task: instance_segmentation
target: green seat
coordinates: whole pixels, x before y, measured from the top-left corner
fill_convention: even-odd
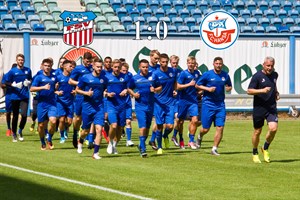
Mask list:
[[[47,31],[59,31],[59,28],[57,24],[47,24],[46,26],[45,24],[46,30]]]
[[[98,5],[101,9],[110,7],[109,1],[107,0],[97,0],[97,3]]]
[[[114,32],[125,32],[125,27],[122,25],[116,25],[112,26],[113,33]]]
[[[112,32],[112,28],[111,25],[106,25],[108,24],[104,25],[106,24],[102,25],[101,25],[99,29],[101,33],[102,32]]]
[[[107,18],[110,16],[114,16],[115,14],[112,8],[110,7],[106,8],[104,8],[102,9],[103,15]]]
[[[100,27],[100,25],[108,24],[107,23],[107,19],[103,16],[99,16],[94,19],[96,20],[94,20],[97,26]]]
[[[107,19],[108,23],[112,25],[112,26],[117,25],[121,24],[120,23],[119,18],[116,16],[111,16],[107,17]]]
[[[41,6],[43,7],[39,7],[35,10],[37,10],[37,14],[41,17],[44,15],[48,15],[49,13],[49,11],[47,7],[45,6]]]
[[[53,17],[58,16],[60,16],[61,12],[61,9],[58,7],[52,7],[50,8],[49,9],[50,13]]]
[[[54,16],[53,19],[54,17],[54,21],[57,25],[60,31],[61,30],[63,29],[63,20],[58,16]]]
[[[43,7],[44,5],[44,1],[42,0],[32,0],[32,3],[35,9],[37,9],[39,7]]]
[[[47,6],[49,9],[54,7],[58,7],[57,2],[57,0],[45,0],[45,2]]]
[[[91,11],[95,13],[93,14],[97,14],[95,15],[98,16],[102,15],[102,10],[98,7],[94,7],[96,8],[92,8]]]
[[[85,0],[84,3],[85,1],[86,10],[89,11],[97,6],[96,4],[96,0]]]
[[[46,26],[48,24],[53,24],[54,22],[54,20],[52,16],[50,15],[43,15],[42,17],[41,15],[41,20],[44,24]]]

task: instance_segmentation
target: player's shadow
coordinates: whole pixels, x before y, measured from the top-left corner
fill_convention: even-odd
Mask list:
[[[250,154],[253,152],[251,151],[235,151],[231,152],[221,152],[221,154],[229,155],[240,154]]]
[[[285,163],[298,162],[300,161],[300,159],[284,159],[282,160],[271,160],[271,162]]]

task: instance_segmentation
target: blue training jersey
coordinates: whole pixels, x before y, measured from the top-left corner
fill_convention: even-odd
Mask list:
[[[225,93],[225,85],[232,86],[231,80],[228,73],[222,70],[220,74],[215,74],[214,70],[210,70],[206,72],[200,77],[200,78],[197,83],[197,85],[202,85],[208,87],[216,87],[216,90],[213,92],[204,91],[203,94],[203,100],[202,98],[203,104],[205,104],[214,106],[218,106],[218,105],[222,106],[224,105]]]
[[[125,109],[126,107],[126,103],[128,94],[125,96],[120,96],[119,94],[125,89],[127,89],[127,84],[129,80],[127,75],[121,73],[117,76],[116,76],[112,73],[108,73],[110,74],[106,74],[106,76],[108,80],[107,92],[110,92],[108,93],[114,92],[116,96],[112,97],[107,97],[107,106],[109,110],[109,108],[118,109]]]
[[[71,73],[70,78],[76,81],[80,81],[79,80],[83,75],[88,74],[92,72],[92,67],[91,65],[87,67],[86,67],[83,65],[79,65],[77,66],[73,69]],[[76,94],[76,98],[83,98],[82,95],[78,94]]]
[[[176,80],[176,73],[174,69],[170,67],[169,66],[166,72],[164,72],[159,68],[153,72],[158,78],[162,86],[162,91],[159,93],[155,94],[155,102],[162,105],[162,104],[169,105],[174,105],[176,100],[173,96],[174,85]]]
[[[132,107],[131,96],[129,95],[127,95],[126,103],[128,107]],[[131,80],[133,76],[131,72],[127,72],[129,73],[124,74],[128,76],[128,81],[130,81]]]
[[[155,88],[160,86],[161,85],[158,78],[155,74],[149,73],[145,76],[140,75],[142,74],[138,74],[134,75],[132,79],[131,78],[128,84],[128,88],[134,90],[140,94],[140,98],[136,99],[135,100],[135,105],[136,111],[141,110],[152,110],[154,106],[154,93],[149,91],[151,86]]]
[[[148,69],[149,73],[153,72],[158,69],[160,68],[160,65],[158,64],[154,65],[156,66],[151,66],[149,63],[149,68]],[[138,73],[139,73],[139,72],[138,71]]]
[[[25,79],[32,81],[32,73],[30,69],[26,67],[24,67],[21,69],[17,68],[19,67],[13,67],[7,74],[6,83],[11,83],[15,82],[18,83],[22,82],[22,85]],[[11,88],[11,99],[14,100],[19,100],[28,99],[29,97],[29,87],[25,87],[24,84],[21,89],[14,87]]]
[[[57,75],[58,89],[56,90],[61,91],[63,91],[63,95],[57,95],[57,101],[61,103],[63,105],[67,106],[73,104],[74,99],[74,95],[70,92],[75,89],[75,86],[69,84],[68,82],[70,78],[69,76],[65,76],[62,72],[62,74]]]
[[[36,98],[38,101],[39,102],[43,102],[52,105],[56,105],[56,96],[54,92],[55,92],[55,85],[57,82],[57,78],[55,75],[51,74],[48,76],[47,76],[43,74],[36,75],[33,81],[32,86],[38,87],[43,86],[47,84],[50,84],[50,89],[48,90],[43,89],[43,90],[38,91],[37,94]]]
[[[12,92],[12,87],[8,85],[6,85],[5,90],[5,97],[6,99],[10,99]],[[7,81],[7,73],[3,75],[2,79],[1,84],[5,84]]]
[[[178,91],[180,91],[178,95],[179,97],[179,103],[189,104],[193,103],[197,103],[197,89],[194,87],[196,86],[190,86],[188,87]],[[194,70],[194,71],[192,74],[188,69],[181,72],[177,80],[178,83],[181,84],[185,84],[189,83],[193,80],[197,83],[200,77],[200,74],[198,70]]]
[[[94,76],[92,73],[88,74],[82,76],[79,80],[78,86],[81,90],[88,91],[92,88],[93,94],[91,97],[89,96],[84,95],[84,104],[83,108],[88,108],[89,106],[93,106],[91,107],[96,108],[102,105],[103,103],[103,93],[104,91],[107,87],[107,79],[104,72],[101,72],[99,76]],[[83,109],[83,112],[85,112],[85,109]]]

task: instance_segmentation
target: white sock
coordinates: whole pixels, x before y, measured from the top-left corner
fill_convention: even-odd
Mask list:
[[[213,151],[217,150],[217,148],[218,147],[214,146],[212,148]]]

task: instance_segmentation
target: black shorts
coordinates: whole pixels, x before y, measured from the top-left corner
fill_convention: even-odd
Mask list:
[[[264,121],[265,119],[268,123],[271,122],[278,122],[278,115],[277,110],[271,109],[270,110],[264,109],[254,109],[253,112],[253,124],[254,128],[260,128],[264,126]]]

